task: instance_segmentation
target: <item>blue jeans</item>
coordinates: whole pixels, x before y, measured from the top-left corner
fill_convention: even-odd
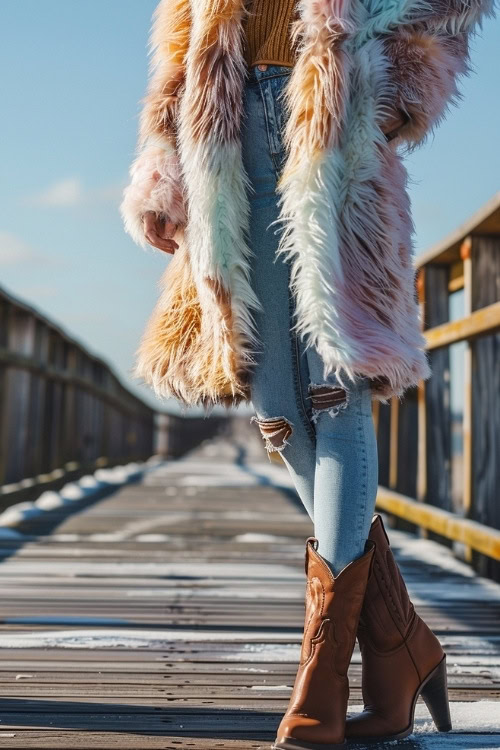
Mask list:
[[[245,85],[242,133],[243,162],[249,178],[250,224],[248,241],[254,253],[252,261],[252,285],[264,309],[255,315],[261,343],[251,377],[251,395],[257,421],[268,451],[279,451],[290,473],[297,491],[313,523],[319,551],[337,575],[350,561],[363,554],[373,515],[378,479],[377,449],[371,407],[371,392],[368,380],[362,377],[343,389],[335,375],[323,378],[323,362],[315,349],[307,346],[293,330],[294,303],[290,290],[290,264],[275,255],[279,240],[279,224],[271,225],[278,217],[276,182],[285,160],[282,132],[285,114],[280,96],[292,68],[269,64],[264,71],[252,66]]]

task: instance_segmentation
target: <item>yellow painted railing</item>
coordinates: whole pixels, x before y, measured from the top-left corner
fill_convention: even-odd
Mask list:
[[[460,542],[472,549],[496,560],[500,560],[500,531],[427,504],[422,503],[380,486],[377,497],[377,508],[392,514],[451,540]]]
[[[478,310],[461,319],[435,327],[424,332],[426,339],[426,349],[431,350],[450,345],[465,340],[470,340],[477,336],[491,333],[500,328],[500,302],[498,302]]]

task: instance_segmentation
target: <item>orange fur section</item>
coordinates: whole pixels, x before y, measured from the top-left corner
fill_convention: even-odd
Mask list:
[[[242,12],[244,5],[241,0],[211,0],[205,3],[204,16],[206,23],[218,25],[222,23],[226,23],[232,20]]]
[[[348,60],[340,44],[346,35],[341,26],[333,27],[322,19],[321,23],[312,24],[300,18],[292,24],[292,36],[293,44],[298,44],[298,57],[288,85],[285,91],[285,104],[288,115],[283,137],[289,155],[277,189],[282,189],[306,155],[311,158],[336,144],[345,106],[345,77]]]
[[[185,246],[180,246],[161,279],[161,294],[145,330],[138,353],[135,374],[153,387],[158,396],[163,398],[174,397],[188,405],[202,405],[207,409],[216,404],[233,406],[249,398],[245,369],[240,364],[236,353],[238,349],[232,335],[230,300],[227,292],[211,279],[206,279],[206,297],[203,301],[203,310],[192,275],[189,258]]]
[[[162,0],[155,10],[151,46],[152,55],[150,69],[151,77],[140,120],[139,142],[144,143],[150,135],[173,135],[175,131],[178,102],[178,90],[184,80],[185,66],[185,58],[188,50],[191,26],[190,0]]]

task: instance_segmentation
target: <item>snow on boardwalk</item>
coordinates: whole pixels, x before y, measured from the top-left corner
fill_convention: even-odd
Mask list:
[[[219,442],[208,444],[181,461],[168,462],[147,473],[141,483],[128,485],[102,500],[75,509],[59,508],[29,521],[0,541],[2,560],[0,567],[0,748],[158,750],[234,748],[238,750],[268,748],[289,696],[296,669],[303,624],[304,540],[313,530],[292,493],[287,473],[250,446]],[[381,744],[377,748],[402,747],[419,750],[500,748],[500,585],[476,577],[443,547],[393,531],[390,535],[416,606],[439,636],[447,652],[454,733],[437,735],[424,705],[418,704],[415,735],[399,743]],[[356,650],[350,672],[352,709],[360,704],[360,658]]]

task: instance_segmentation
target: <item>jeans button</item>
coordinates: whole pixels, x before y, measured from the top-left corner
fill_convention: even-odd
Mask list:
[[[258,66],[257,66],[260,71],[266,71],[268,67],[268,65],[266,64],[258,64]]]

